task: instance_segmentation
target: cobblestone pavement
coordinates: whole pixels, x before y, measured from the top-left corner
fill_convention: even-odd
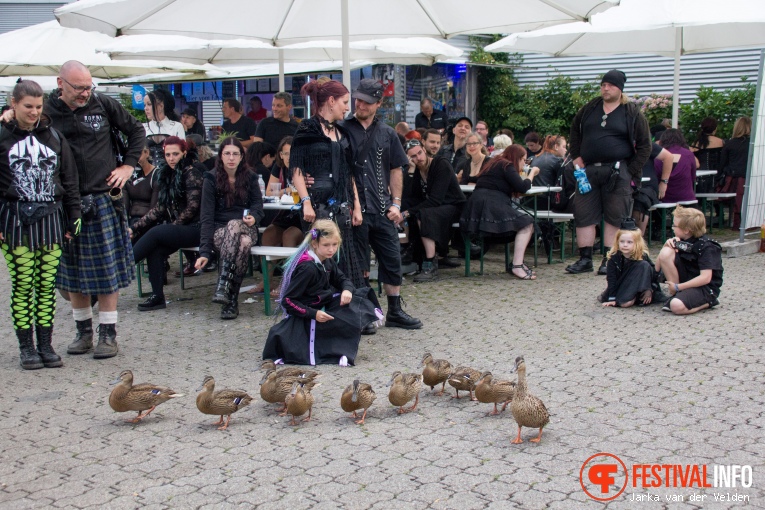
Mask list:
[[[356,368],[321,366],[322,385],[315,389],[314,421],[292,427],[259,398],[259,358],[272,319],[263,316],[262,302],[241,305],[242,314],[237,321],[219,321],[219,306],[209,304],[214,275],[190,278],[185,292],[171,275],[166,310],[138,313],[135,285],[121,292],[118,357],[106,360],[63,354],[75,331],[69,304],[60,301],[53,343],[66,361],[64,368],[22,372],[7,310],[9,287],[6,269],[0,271],[3,349],[0,359],[2,406],[0,410],[0,507],[5,508],[338,508],[358,509],[597,508],[604,506],[588,498],[580,484],[580,469],[587,458],[598,452],[612,452],[628,464],[695,464],[710,465],[752,465],[753,486],[733,489],[631,488],[606,506],[610,508],[765,508],[765,434],[764,255],[724,260],[725,280],[720,308],[690,317],[674,317],[655,306],[625,310],[602,308],[594,298],[605,288],[605,277],[565,274],[561,264],[539,265],[537,282],[515,280],[502,271],[501,253],[490,253],[485,276],[462,278],[460,269],[442,270],[438,282],[414,285],[409,278],[402,289],[409,313],[422,319],[426,327],[416,332],[383,327],[375,336],[363,337]],[[525,355],[530,390],[545,402],[552,416],[539,445],[528,442],[535,432],[524,428],[524,444],[509,444],[517,429],[509,411],[488,417],[489,405],[422,392],[417,412],[399,416],[388,402],[385,384],[394,370],[416,371],[425,352],[507,378],[516,355]],[[137,381],[167,385],[187,396],[162,405],[139,425],[128,424],[108,407],[109,383],[124,369],[132,369]],[[235,415],[227,432],[211,426],[216,417],[201,415],[195,407],[195,390],[209,373],[220,387],[246,388],[257,399]],[[372,384],[378,396],[363,426],[355,425],[339,407],[340,393],[355,377]],[[748,502],[714,501],[714,494],[748,495]],[[632,501],[647,492],[660,498],[659,502]],[[666,503],[666,495],[684,495],[685,503]],[[691,495],[706,494],[704,503],[690,501]]]

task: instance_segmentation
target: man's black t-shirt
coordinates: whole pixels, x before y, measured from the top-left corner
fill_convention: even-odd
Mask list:
[[[583,120],[582,127],[581,156],[586,165],[599,162],[608,163],[625,160],[633,155],[633,144],[629,137],[625,107],[620,105],[605,118],[605,126],[602,126],[604,113],[603,108],[596,108]]]
[[[246,141],[255,136],[256,126],[253,120],[246,116],[242,116],[236,123],[232,123],[230,120],[226,120],[223,125],[222,128],[224,132],[237,132],[237,139]]]
[[[296,120],[292,118],[287,122],[282,121],[272,117],[268,117],[258,122],[255,132],[255,136],[270,144],[275,148],[277,148],[282,139],[287,136],[293,136],[298,128],[298,124]]]

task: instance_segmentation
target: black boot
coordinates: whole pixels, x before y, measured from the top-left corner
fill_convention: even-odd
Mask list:
[[[212,302],[223,305],[228,305],[230,301],[229,293],[232,281],[234,277],[236,268],[235,264],[230,261],[223,261],[221,264],[221,270],[216,290],[212,298]]]
[[[118,352],[118,346],[116,340],[116,324],[100,324],[98,328],[99,335],[98,342],[94,351],[93,359],[102,359],[114,357]]]
[[[363,335],[372,335],[376,334],[376,329],[377,329],[374,322],[371,322],[365,326],[361,331],[362,336]]]
[[[584,247],[579,249],[580,255],[580,259],[573,264],[567,266],[565,270],[569,273],[574,274],[589,272],[593,272],[593,265],[592,261],[593,247]]]
[[[28,370],[40,369],[44,367],[43,361],[35,348],[33,340],[33,330],[30,328],[26,329],[17,329],[16,334],[19,342],[20,354],[20,364],[23,369]]]
[[[148,299],[138,304],[137,307],[139,311],[149,311],[166,308],[166,301],[164,295],[151,294]]]
[[[604,256],[602,261],[597,272],[598,275],[607,275],[607,264],[608,260],[607,255],[611,249],[611,247],[607,247],[607,246],[603,249],[605,249],[606,256]]]
[[[401,296],[387,296],[388,308],[385,325],[387,327],[396,327],[406,329],[418,329],[422,328],[422,324],[420,320],[412,317],[402,310],[401,305]]]
[[[52,326],[47,326],[47,327],[36,325],[37,351],[43,363],[46,368],[53,368],[62,367],[63,363],[60,356],[56,353],[52,347]]]
[[[76,321],[77,332],[74,340],[67,348],[67,354],[75,355],[88,353],[93,347],[93,338],[92,319],[87,319],[83,321]]]
[[[229,300],[229,304],[224,306],[221,312],[221,320],[232,320],[237,318],[239,314],[238,303],[239,292],[244,275],[241,275],[235,275],[230,285],[230,290],[228,296]]]

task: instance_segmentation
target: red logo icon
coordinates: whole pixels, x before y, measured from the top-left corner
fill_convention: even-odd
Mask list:
[[[609,501],[619,496],[626,488],[628,481],[628,472],[625,463],[615,455],[606,452],[602,452],[591,456],[584,462],[580,470],[580,483],[585,493],[590,497],[598,501]]]

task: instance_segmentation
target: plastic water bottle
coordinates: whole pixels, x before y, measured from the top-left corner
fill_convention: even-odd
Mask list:
[[[265,183],[261,175],[258,175],[258,181],[261,192],[262,197],[264,197],[266,196],[265,189]]]
[[[585,194],[591,191],[591,186],[589,182],[584,169],[578,166],[575,166],[574,176],[577,182],[580,195],[581,194]]]

